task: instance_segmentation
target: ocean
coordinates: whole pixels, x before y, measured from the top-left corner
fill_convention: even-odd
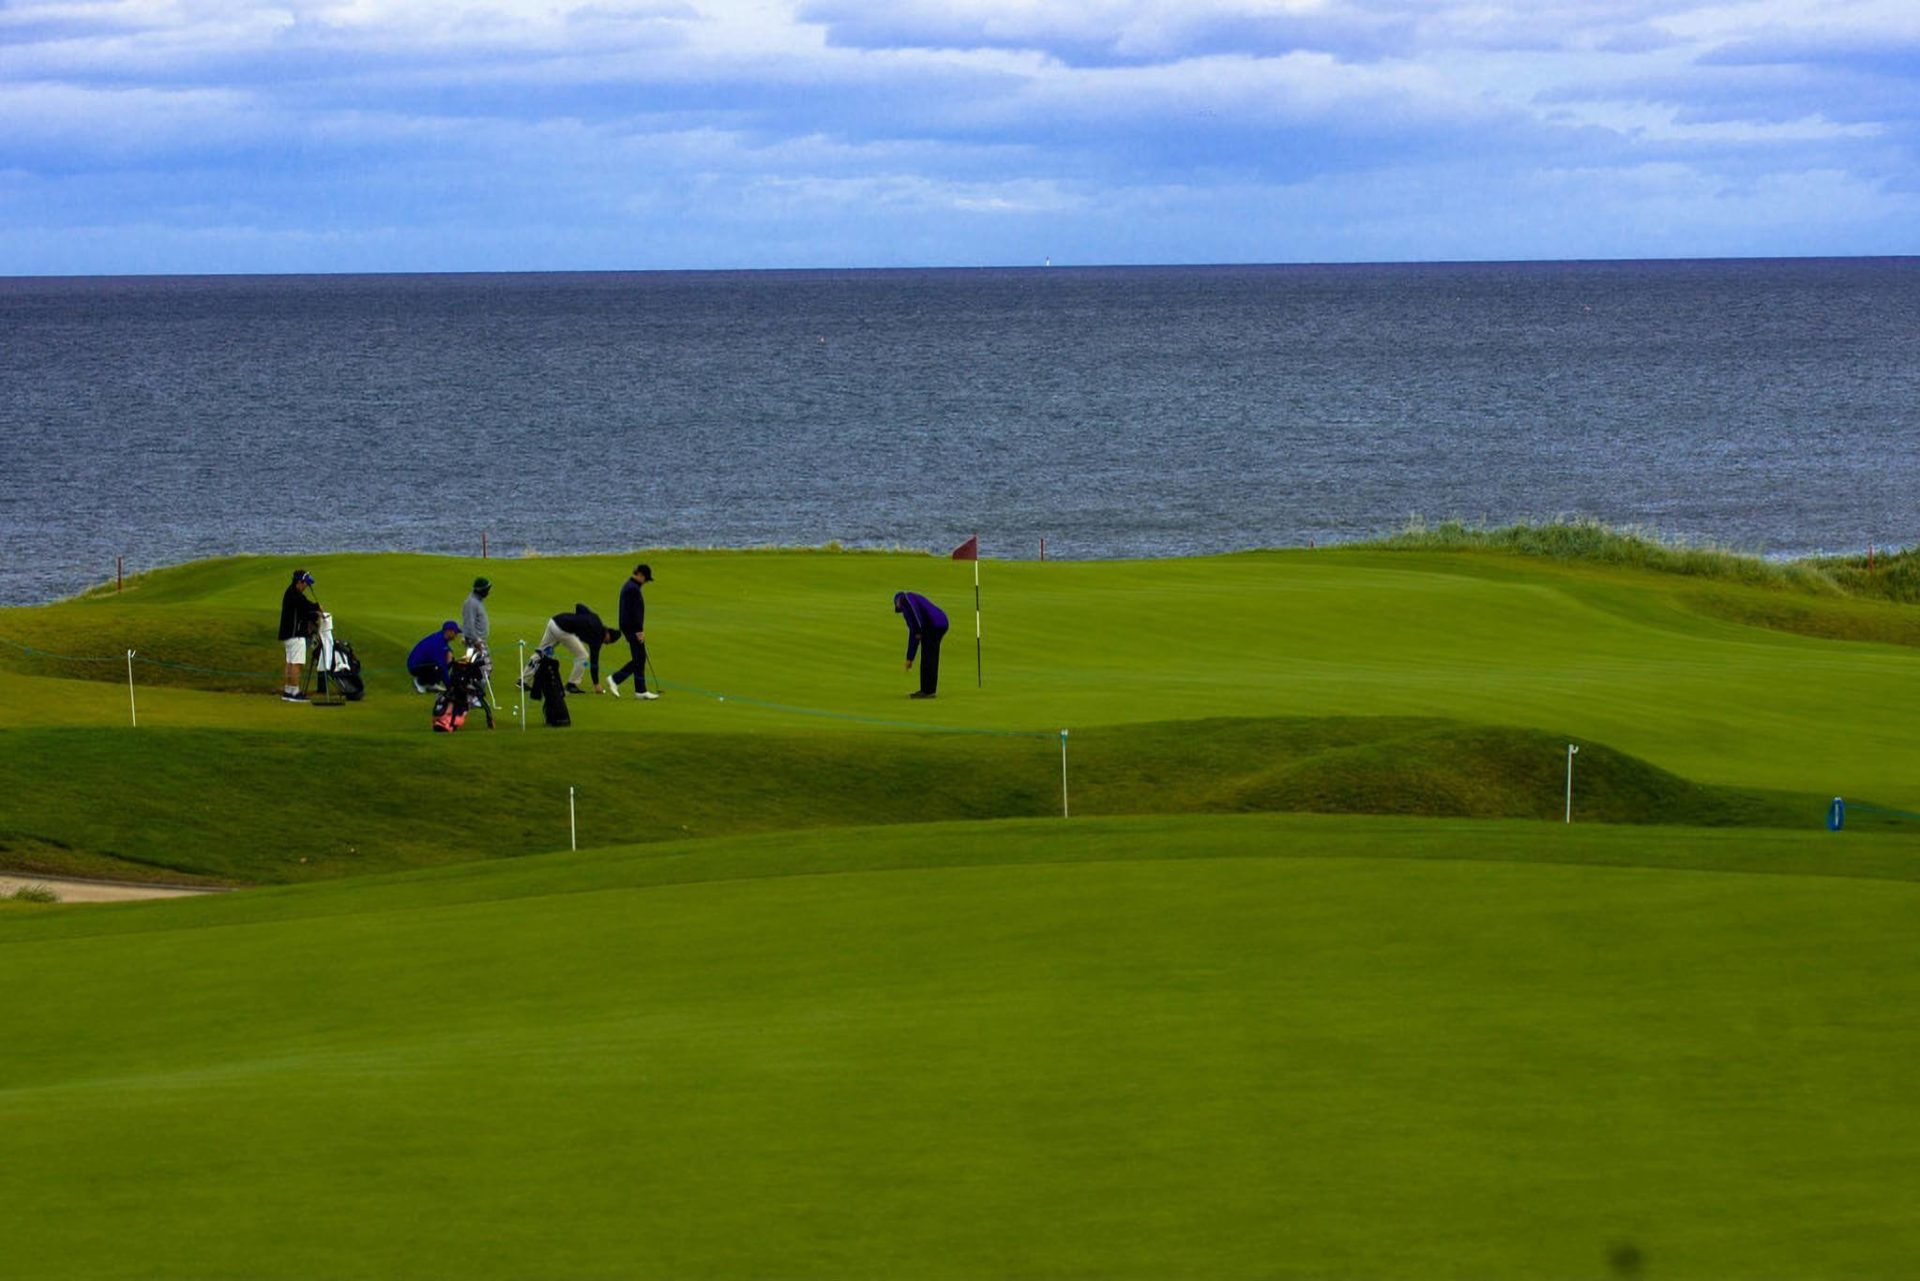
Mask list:
[[[399,549],[496,556],[669,547],[845,544],[948,550],[977,531],[988,557],[1149,557],[1352,540],[1391,532],[1413,517],[1495,523],[1578,515],[1778,557],[1915,543],[1920,525],[1920,259],[1689,262],[407,276],[0,279],[0,604],[43,602],[129,572],[213,554]]]

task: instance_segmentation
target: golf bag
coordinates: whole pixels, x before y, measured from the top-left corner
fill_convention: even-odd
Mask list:
[[[559,662],[548,653],[543,651],[538,653],[532,665],[533,675],[527,686],[529,694],[541,701],[545,724],[549,727],[570,727],[571,721],[566,704],[566,693]]]
[[[312,662],[316,692],[330,701],[359,701],[364,698],[365,687],[361,672],[361,665],[349,642],[334,638],[331,613],[322,612],[318,619]]]
[[[330,684],[334,693],[349,702],[363,700],[365,693],[365,685],[361,673],[361,664],[350,643],[344,640],[335,640],[331,646],[331,667],[322,669],[317,679],[322,693],[326,692]]]
[[[471,710],[476,707],[483,711],[488,729],[495,727],[492,710],[486,695],[484,672],[484,654],[477,650],[451,662],[445,689],[438,694],[433,705],[432,727],[435,732],[454,732],[463,727]]]
[[[431,725],[434,732],[448,733],[455,732],[463,727],[469,710],[469,704],[466,698],[449,688],[438,693],[433,705]]]

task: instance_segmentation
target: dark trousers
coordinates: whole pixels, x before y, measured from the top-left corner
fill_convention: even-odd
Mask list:
[[[440,669],[436,664],[428,663],[422,663],[409,668],[410,675],[419,683],[425,685],[439,685],[444,683],[444,678]]]
[[[630,634],[626,637],[631,657],[630,663],[622,667],[611,676],[611,681],[617,684],[631,674],[635,692],[644,692],[646,688],[645,670],[647,653],[645,643],[634,640]]]
[[[920,676],[920,689],[923,694],[931,695],[936,693],[938,680],[940,648],[947,629],[939,628],[925,632],[921,639]]]

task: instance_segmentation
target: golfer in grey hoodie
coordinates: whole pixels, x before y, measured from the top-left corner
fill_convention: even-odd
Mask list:
[[[478,644],[484,647],[483,675],[490,676],[491,666],[491,650],[489,640],[489,619],[485,601],[491,590],[491,581],[484,576],[474,579],[471,593],[461,607],[461,633],[466,637],[469,644]]]

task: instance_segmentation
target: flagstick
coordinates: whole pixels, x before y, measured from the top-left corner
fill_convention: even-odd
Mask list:
[[[981,646],[981,616],[979,570],[979,561],[977,553],[973,563],[974,577],[974,589],[976,613],[976,687],[983,687],[982,653]]]
[[[129,648],[126,652],[129,691],[130,719],[133,727],[137,728],[137,707],[135,703],[133,661],[136,651]]]

